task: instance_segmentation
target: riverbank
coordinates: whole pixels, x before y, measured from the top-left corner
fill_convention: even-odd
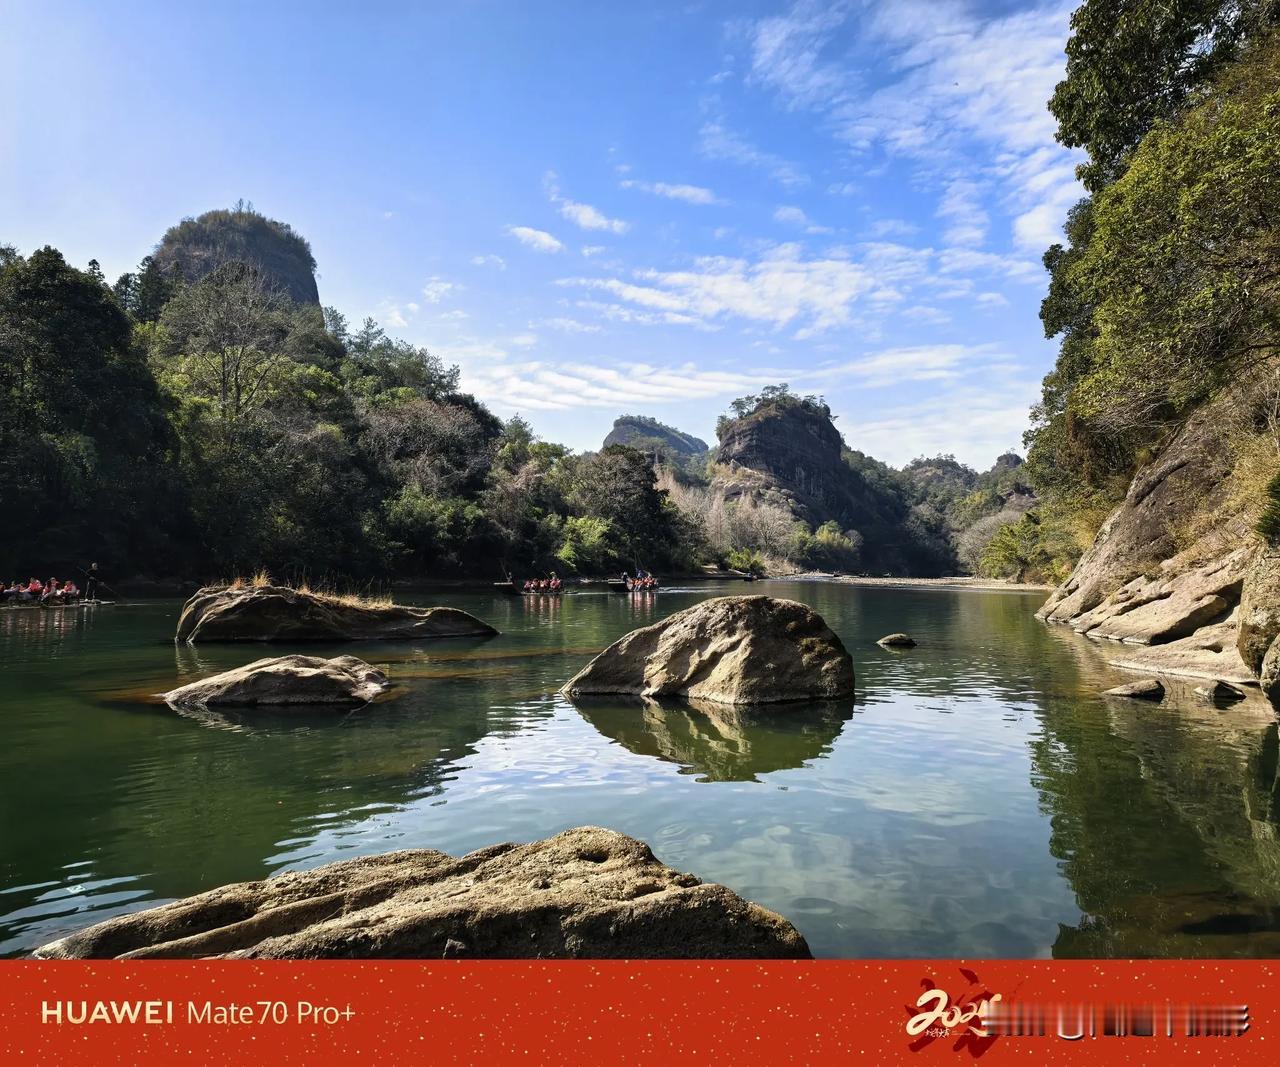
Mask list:
[[[934,578],[908,577],[879,577],[840,575],[823,572],[799,572],[793,574],[781,575],[771,580],[800,581],[828,581],[859,586],[886,587],[936,588],[954,590],[964,589],[986,591],[1051,592],[1054,586],[1035,583],[1024,583],[968,576],[957,576]]]

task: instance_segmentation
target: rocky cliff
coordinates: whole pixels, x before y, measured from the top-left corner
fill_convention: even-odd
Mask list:
[[[623,415],[616,419],[611,430],[604,440],[602,446],[625,445],[646,450],[652,447],[682,457],[695,456],[707,453],[710,447],[703,440],[646,416]]]
[[[1224,395],[1196,412],[1134,479],[1122,504],[1110,515],[1067,581],[1050,596],[1038,615],[1047,621],[1067,624],[1086,636],[1118,642],[1112,662],[1118,666],[1167,674],[1218,678],[1263,686],[1274,701],[1280,694],[1280,554],[1255,535],[1248,511],[1239,509],[1231,498],[1233,414],[1242,401],[1237,394]]]
[[[864,566],[871,571],[928,576],[946,568],[916,534],[911,507],[894,487],[873,477],[878,471],[890,479],[893,472],[874,461],[848,452],[824,405],[793,400],[763,404],[747,416],[723,421],[718,429],[719,441],[714,487],[728,500],[749,500],[786,509],[813,529],[830,520],[861,535]],[[868,474],[854,464],[853,459],[861,459]]]
[[[234,210],[215,210],[181,222],[167,231],[154,252],[154,261],[165,271],[176,268],[188,283],[199,281],[221,265],[231,262],[247,262],[257,267],[274,286],[279,286],[294,302],[320,305],[315,275],[316,264],[308,242],[287,224],[266,217],[249,208],[239,207]]]

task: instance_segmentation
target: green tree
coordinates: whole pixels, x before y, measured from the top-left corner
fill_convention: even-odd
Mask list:
[[[1157,123],[1175,118],[1198,90],[1235,57],[1244,41],[1276,22],[1280,9],[1275,0],[1087,0],[1072,14],[1065,80],[1057,85],[1049,106],[1058,121],[1058,140],[1069,146],[1086,148],[1090,161],[1079,169],[1087,188],[1095,192],[1121,176],[1129,154]]]

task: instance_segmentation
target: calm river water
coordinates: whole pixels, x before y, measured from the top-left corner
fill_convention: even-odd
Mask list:
[[[0,611],[0,955],[12,955],[105,917],[233,882],[384,850],[430,846],[455,854],[499,841],[530,841],[578,824],[601,824],[647,840],[661,860],[727,886],[791,918],[820,957],[1280,956],[1280,797],[1276,717],[1260,697],[1219,712],[1177,686],[1162,707],[1102,698],[1099,691],[1124,679],[1090,641],[1033,619],[1040,594],[772,582],[754,589],[811,603],[841,636],[854,657],[859,693],[847,702],[745,715],[597,702],[578,711],[555,692],[592,654],[629,630],[718,593],[748,591],[741,585],[699,585],[638,599],[610,593],[566,595],[560,603],[452,592],[419,600],[466,608],[503,631],[495,640],[342,646],[387,669],[404,689],[397,698],[351,713],[197,718],[176,714],[144,696],[266,654],[327,649],[251,645],[175,647],[171,639],[180,603],[166,600],[80,612]],[[904,629],[921,643],[908,653],[880,650],[874,639]]]

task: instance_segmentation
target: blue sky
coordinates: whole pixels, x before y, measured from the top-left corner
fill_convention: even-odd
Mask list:
[[[1044,104],[1061,74],[1070,4],[998,2],[696,3],[77,3],[0,1],[8,53],[0,69],[0,239],[26,251],[51,243],[79,265],[97,257],[110,278],[135,266],[172,222],[243,198],[306,235],[317,258],[321,299],[357,322],[367,315],[462,367],[464,384],[504,416],[520,411],[544,438],[595,448],[618,413],[648,413],[708,439],[728,400],[778,380],[826,396],[849,445],[896,464],[945,450],[981,468],[1019,441],[1053,352],[1036,317],[1046,280],[1039,261],[1079,191]]]

